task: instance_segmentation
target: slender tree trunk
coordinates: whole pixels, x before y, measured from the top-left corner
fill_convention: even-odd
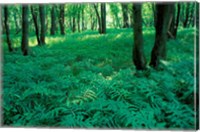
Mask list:
[[[73,30],[73,25],[72,22],[73,24],[72,19],[72,15],[71,17],[70,15],[69,20],[70,29]]]
[[[192,28],[195,22],[194,20],[195,16],[194,14],[196,13],[194,13],[195,3],[194,2],[192,3],[190,8],[191,8],[188,22],[188,27],[192,26]]]
[[[45,26],[45,9],[44,5],[39,5],[40,20],[41,25],[40,28],[41,28],[40,31],[40,36],[41,44],[44,45],[45,43],[45,29],[46,31]]]
[[[157,15],[156,28],[156,34],[155,43],[153,49],[151,53],[151,58],[150,65],[156,68],[159,65],[160,59],[165,59],[166,57],[166,46],[167,34],[169,22],[170,13],[171,7],[172,9],[171,4],[165,4],[161,3],[163,4],[156,4]]]
[[[106,33],[106,4],[105,3],[101,3],[101,19],[102,29],[101,27],[102,31],[101,33],[104,34]]]
[[[66,5],[62,4],[60,6],[60,16],[59,20],[60,26],[61,35],[65,35],[64,24],[64,14],[65,6]]]
[[[86,30],[85,29],[85,27],[84,20],[85,22],[84,17],[84,10],[83,7],[81,12],[82,14],[82,31]]]
[[[1,29],[2,33],[2,34],[6,34],[4,20],[5,22],[5,16],[4,18],[2,17],[0,18],[1,22],[1,27],[2,31]],[[0,9],[2,10],[0,10],[1,16],[4,16],[4,7],[2,5]]]
[[[72,31],[75,32],[76,30],[76,20],[74,15],[73,18],[73,26]]]
[[[133,57],[133,61],[135,65],[137,70],[142,70],[146,69],[146,60],[144,56],[143,49],[143,43],[142,26],[142,5],[140,4],[133,4],[133,9],[134,19],[134,23],[133,27],[134,31],[134,40]]]
[[[36,10],[34,10],[34,8],[31,4],[31,13],[33,18],[35,29],[35,31],[37,39],[38,45],[41,45],[39,34],[39,28],[38,21],[38,17],[37,19],[38,14]]]
[[[10,38],[9,26],[8,21],[9,14],[8,9],[8,8],[5,4],[4,9],[4,23],[5,27],[6,37],[7,42],[9,51],[12,52],[13,50]]]
[[[128,13],[128,4],[124,3],[121,4],[122,9],[123,19],[123,28],[129,28],[129,24]]]
[[[179,2],[177,5],[177,14],[175,26],[176,27],[175,30],[174,35],[176,39],[177,36],[177,32],[179,24],[180,14],[181,7]]]
[[[28,40],[29,36],[28,38],[29,31],[28,28],[29,30],[28,15],[28,5],[22,5],[22,37],[21,48],[24,56],[28,55]]]
[[[51,35],[55,35],[56,21],[55,8],[54,4],[53,6],[52,4],[51,13],[51,28],[50,33]]]
[[[189,11],[190,3],[187,3],[186,10],[186,14],[185,19],[183,23],[183,27],[186,28],[188,23],[189,15]]]
[[[78,30],[79,33],[80,31],[80,10],[78,10],[77,17]]]
[[[99,32],[101,35],[102,31],[102,24],[100,16],[98,10],[98,5],[94,4],[93,3],[94,7],[98,21],[99,27]]]
[[[169,39],[175,39],[175,35],[174,37],[176,28],[175,25],[175,5],[174,4],[170,5],[172,6],[171,10],[169,15],[170,15],[169,23],[168,28],[168,34],[167,34]]]

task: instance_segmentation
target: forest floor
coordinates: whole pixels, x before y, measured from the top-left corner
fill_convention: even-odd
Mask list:
[[[13,42],[18,49],[12,53],[8,52],[6,43],[4,43],[3,52],[3,118],[3,122],[5,126],[49,127],[47,126],[56,127],[95,128],[153,129],[195,129],[194,98],[194,29],[179,29],[177,40],[170,40],[167,44],[167,60],[162,62],[161,66],[156,70],[149,67],[147,71],[137,72],[132,62],[132,56],[133,36],[132,29],[109,29],[106,35],[100,35],[94,31],[86,31],[82,33],[67,34],[64,36],[47,36],[46,41],[47,45],[40,47],[35,45],[37,44],[35,36],[30,38],[30,56],[23,57],[20,48],[20,37],[13,37]],[[144,31],[144,43],[145,55],[148,61],[150,60],[150,55],[154,42],[154,29],[148,29]]]

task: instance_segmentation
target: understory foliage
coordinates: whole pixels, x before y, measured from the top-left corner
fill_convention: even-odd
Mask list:
[[[47,37],[46,41],[48,45],[41,47],[35,46],[31,47],[30,55],[25,57],[21,55],[20,49],[18,49],[18,44],[19,38],[15,36],[16,46],[16,51],[12,53],[7,52],[6,46],[4,46],[3,79],[3,124],[6,126],[31,126],[46,127],[51,126],[55,127],[80,128],[118,128],[141,129],[194,129],[195,122],[194,103],[194,63],[193,56],[194,48],[193,35],[194,29],[179,30],[179,35],[177,40],[171,40],[167,42],[168,50],[168,57],[166,61],[162,61],[160,66],[157,70],[149,68],[145,71],[136,71],[131,59],[132,43],[132,29],[126,29],[114,30],[110,29],[106,35],[100,35],[96,32],[91,31],[87,31],[80,34],[68,34],[64,36]],[[154,43],[154,30],[149,29],[144,31],[144,40],[145,55],[150,57],[150,50]],[[31,40],[36,39],[32,36]],[[34,45],[35,41],[31,41]]]

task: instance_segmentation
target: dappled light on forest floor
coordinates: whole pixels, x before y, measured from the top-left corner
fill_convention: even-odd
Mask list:
[[[34,46],[35,40],[31,38],[30,56],[25,57],[21,55],[20,49],[12,54],[8,53],[4,53],[3,84],[3,104],[4,116],[3,121],[5,125],[12,126],[43,126],[66,127],[103,128],[123,128],[146,129],[194,129],[194,111],[193,94],[194,90],[193,63],[193,38],[189,37],[187,39],[178,36],[178,41],[182,41],[186,43],[177,44],[175,39],[168,42],[168,59],[161,62],[161,67],[156,70],[151,68],[145,71],[136,71],[131,59],[132,43],[132,30],[123,30],[119,34],[119,30],[115,33],[105,35],[107,36],[94,34],[87,35],[87,32],[76,37],[72,34],[68,34],[64,36],[46,37],[46,46]],[[147,55],[152,47],[153,37],[149,37],[149,41],[145,45],[145,52]],[[147,35],[153,36],[153,31],[149,31]],[[191,35],[192,31],[191,29],[187,35]],[[182,36],[184,30],[179,32]]]

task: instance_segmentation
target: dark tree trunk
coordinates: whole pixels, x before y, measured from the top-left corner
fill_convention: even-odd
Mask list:
[[[10,38],[9,26],[8,21],[9,14],[8,9],[8,8],[5,4],[4,9],[4,23],[5,27],[6,37],[7,42],[9,51],[12,52],[13,50]]]
[[[77,17],[77,22],[78,28],[78,32],[80,32],[80,10],[78,10]]]
[[[177,32],[179,24],[180,14],[181,7],[179,2],[177,5],[177,14],[175,26],[176,27],[175,30],[174,35],[176,39],[177,36]]]
[[[31,6],[31,13],[33,18],[35,29],[35,31],[37,39],[38,45],[41,45],[39,34],[39,29],[38,20],[38,16],[37,18],[38,14],[36,9],[35,11],[33,6]]]
[[[46,29],[45,24],[45,9],[44,5],[39,5],[40,20],[41,25],[40,28],[41,26],[40,33],[40,40],[42,45],[46,44],[45,43],[45,31],[46,31],[45,27]]]
[[[190,8],[191,8],[188,22],[188,27],[192,26],[193,28],[195,21],[194,22],[195,18],[194,20],[195,16],[194,14],[196,14],[194,12],[195,4],[194,2],[192,3]]]
[[[29,30],[28,15],[28,5],[22,5],[22,37],[21,48],[24,56],[28,55],[28,37],[29,32],[28,28]]]
[[[81,12],[82,14],[82,31],[86,30],[85,29],[85,27],[84,20],[85,22],[84,17],[84,10],[83,8]]]
[[[99,27],[99,31],[100,35],[102,32],[102,24],[100,16],[98,10],[98,5],[95,5],[94,3],[94,7],[98,21]]]
[[[160,59],[165,59],[166,57],[166,46],[167,34],[169,21],[171,6],[171,4],[165,4],[161,3],[163,4],[156,4],[157,15],[156,28],[156,34],[155,43],[153,49],[151,53],[151,58],[150,65],[156,68],[159,65]]]
[[[187,3],[186,10],[185,15],[186,13],[185,18],[185,19],[183,23],[183,27],[186,28],[188,24],[189,14],[190,3]]]
[[[146,60],[144,56],[143,49],[143,43],[142,26],[142,5],[140,4],[133,4],[133,7],[134,21],[133,27],[134,31],[134,40],[133,57],[133,61],[135,65],[137,70],[144,70],[146,67]]]
[[[74,15],[73,18],[73,24],[72,31],[75,32],[76,30],[76,20]]]
[[[59,20],[60,26],[61,35],[65,35],[64,22],[64,14],[65,6],[66,5],[62,4],[60,6],[60,16]]]
[[[106,32],[106,4],[105,3],[101,3],[101,19],[102,29],[101,27],[102,31],[101,34],[105,34]]]
[[[56,23],[56,18],[55,11],[55,7],[56,6],[52,5],[51,12],[51,28],[50,33],[51,35],[55,35]]]
[[[72,22],[73,24],[72,20],[72,16],[70,16],[69,19],[69,25],[71,30],[73,29],[73,25]]]
[[[123,28],[129,28],[129,24],[128,13],[128,4],[124,3],[121,3],[122,10],[123,18]]]

